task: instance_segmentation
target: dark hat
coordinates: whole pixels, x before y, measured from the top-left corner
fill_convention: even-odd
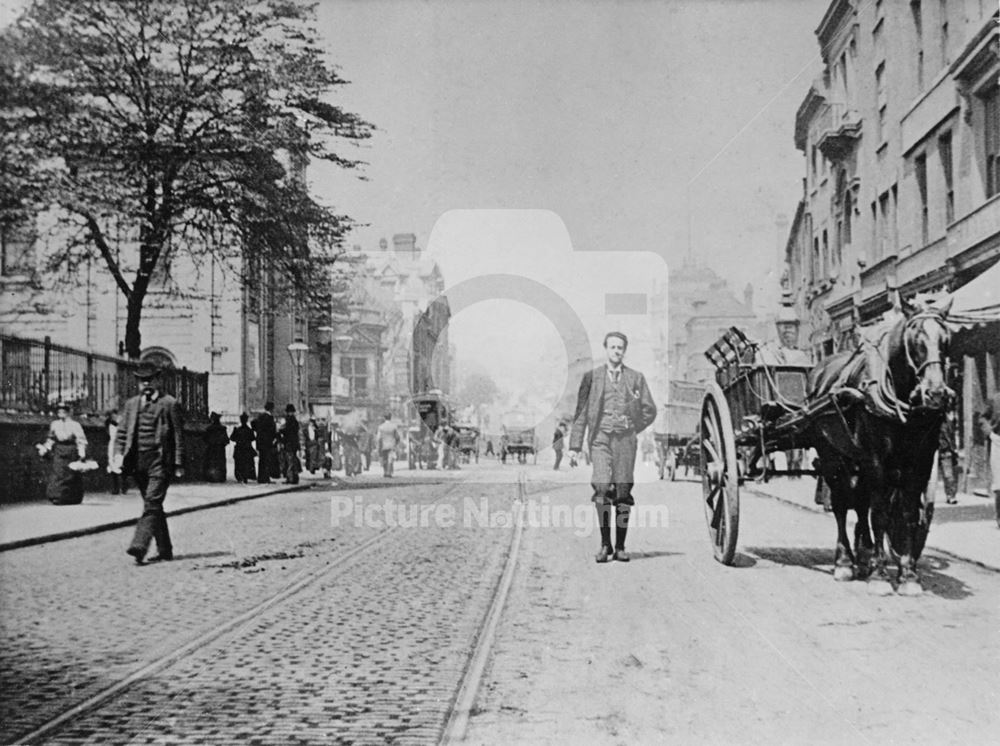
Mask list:
[[[294,405],[292,404],[288,404],[285,409],[286,413],[294,413],[296,410]]]
[[[148,380],[156,377],[161,374],[161,369],[155,364],[145,362],[138,365],[134,372],[135,377],[140,380]]]

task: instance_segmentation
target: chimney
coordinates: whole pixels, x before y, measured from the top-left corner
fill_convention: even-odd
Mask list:
[[[753,299],[754,291],[753,287],[751,283],[747,283],[744,289],[744,304],[749,311],[753,312]]]
[[[405,254],[414,259],[419,257],[419,249],[415,246],[416,236],[412,233],[407,233],[403,234],[394,234],[393,239],[394,251],[398,254]]]

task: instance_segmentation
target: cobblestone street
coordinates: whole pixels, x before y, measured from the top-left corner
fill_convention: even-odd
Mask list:
[[[249,742],[258,738],[270,743],[352,741],[436,741],[509,542],[510,528],[397,528],[370,551],[351,558],[353,552],[382,528],[353,526],[353,515],[331,528],[331,493],[291,493],[172,519],[176,555],[174,563],[134,568],[124,552],[130,529],[1,554],[3,619],[3,742],[9,742],[121,679],[342,557],[350,558],[344,570],[323,575],[296,594],[173,665],[130,686],[125,694],[47,737],[60,742]],[[337,498],[376,504],[388,499],[407,504],[458,504],[469,497],[487,497],[491,509],[506,510],[514,496],[513,484],[502,483],[370,489],[355,496],[339,491]]]

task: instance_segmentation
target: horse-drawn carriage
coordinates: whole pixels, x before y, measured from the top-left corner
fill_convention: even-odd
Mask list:
[[[700,445],[697,435],[700,410],[700,401],[703,391],[703,385],[684,381],[671,381],[668,403],[661,408],[660,414],[654,426],[654,439],[656,443],[656,456],[659,478],[675,480],[682,470],[685,478],[692,472],[696,475],[700,475]]]
[[[479,446],[480,430],[470,423],[457,423],[453,426],[457,433],[458,439],[458,449],[461,455],[462,462],[468,464],[474,459],[477,464],[479,460]]]
[[[739,487],[745,480],[764,480],[776,474],[816,473],[772,468],[771,453],[813,447],[819,455],[818,474],[829,485],[838,528],[834,575],[839,581],[866,577],[873,570],[887,580],[884,547],[898,563],[900,593],[920,592],[916,563],[925,542],[934,506],[924,502],[940,425],[952,394],[943,381],[949,333],[946,323],[947,308],[923,307],[888,320],[853,349],[826,358],[816,366],[753,343],[739,329],[731,328],[705,353],[716,369],[716,381],[708,385],[699,412],[698,432],[705,514],[716,559],[727,566],[735,561],[739,521]],[[846,514],[853,509],[858,517],[853,552],[846,534]]]
[[[506,455],[514,457],[518,463],[526,463],[529,455],[533,456],[533,463],[537,463],[537,441],[534,427],[526,424],[532,420],[526,413],[508,413],[503,419],[501,444],[506,451]]]

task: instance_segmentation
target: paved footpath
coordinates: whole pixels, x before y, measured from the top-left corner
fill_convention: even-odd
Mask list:
[[[12,503],[0,505],[0,551],[134,525],[142,511],[142,500],[134,484],[126,495],[113,495],[109,493],[87,492],[81,505],[58,506],[43,502]],[[371,471],[354,476],[326,479],[304,473],[299,485],[287,485],[278,480],[268,484],[249,483],[244,485],[231,481],[224,483],[194,483],[178,482],[169,488],[165,506],[168,517],[277,494],[316,487],[344,490],[427,484],[456,478],[459,472],[420,471],[416,472],[402,471],[390,481]]]
[[[874,743],[961,744],[995,742],[1000,729],[1000,634],[997,623],[1000,574],[928,550],[922,565],[926,591],[922,597],[874,596],[866,582],[837,583],[832,579],[834,519],[751,494],[743,497],[737,566],[723,567],[711,555],[698,483],[662,483],[636,488],[640,508],[667,508],[670,525],[634,528],[629,536],[633,562],[598,565],[592,559],[599,543],[593,532],[539,525],[526,529],[519,568],[468,733],[468,743],[569,744],[707,743],[711,744]],[[579,485],[552,487],[550,504],[580,505],[586,492]]]

